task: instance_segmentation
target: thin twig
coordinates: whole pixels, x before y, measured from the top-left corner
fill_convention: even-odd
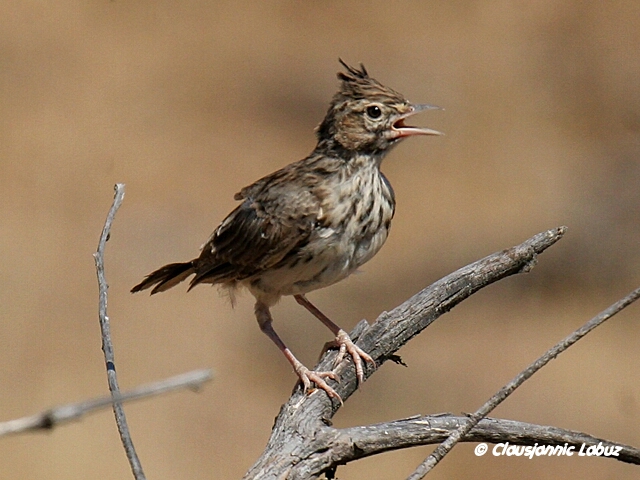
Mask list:
[[[406,480],[420,480],[480,421],[508,397],[513,391],[549,362],[597,327],[635,301],[640,297],[640,287],[622,299],[615,303],[559,342],[519,374],[492,397],[479,409],[469,417],[470,421],[462,425],[457,429],[441,444],[425,460]]]
[[[114,200],[104,225],[97,251],[94,255],[97,273],[99,289],[99,316],[102,338],[102,349],[104,353],[109,388],[114,398],[120,395],[116,372],[113,347],[110,335],[110,327],[107,309],[108,285],[106,281],[104,270],[104,252],[106,243],[110,236],[111,226],[116,213],[124,198],[125,184],[116,184]],[[124,448],[134,476],[136,480],[145,480],[146,478],[132,441],[123,407],[120,402],[114,401],[113,408],[116,422]]]
[[[49,430],[61,424],[80,419],[84,415],[91,413],[110,405],[157,395],[182,388],[197,389],[201,387],[203,383],[212,379],[212,373],[210,369],[196,370],[155,382],[143,385],[123,393],[115,393],[111,395],[75,403],[58,406],[37,414],[0,423],[0,437],[11,434],[23,433],[28,431]]]

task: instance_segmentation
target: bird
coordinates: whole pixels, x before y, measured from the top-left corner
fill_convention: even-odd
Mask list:
[[[255,315],[260,328],[282,352],[293,368],[306,392],[321,389],[332,399],[343,400],[326,380],[340,380],[335,371],[311,371],[297,359],[275,331],[270,310],[283,296],[291,296],[329,329],[336,338],[331,344],[339,350],[334,363],[334,370],[348,353],[354,363],[358,384],[363,384],[365,363],[375,364],[373,358],[354,343],[346,332],[325,315],[306,298],[307,293],[336,283],[346,278],[373,257],[386,241],[395,209],[395,196],[391,185],[380,169],[383,158],[401,141],[411,136],[443,134],[433,129],[406,125],[406,120],[417,113],[440,107],[427,104],[413,104],[402,95],[371,77],[364,66],[353,67],[338,59],[344,70],[337,73],[340,85],[323,120],[316,129],[317,144],[309,156],[286,166],[241,189],[233,198],[241,203],[221,222],[201,248],[199,256],[191,261],[168,264],[152,272],[131,289],[132,294],[152,287],[151,295],[170,289],[193,275],[188,290],[199,284],[217,284],[232,295],[240,287],[247,289],[255,298]]]

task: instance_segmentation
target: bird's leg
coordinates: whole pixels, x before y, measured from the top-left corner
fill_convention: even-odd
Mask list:
[[[375,362],[372,357],[365,352],[354,343],[346,332],[333,322],[316,307],[302,294],[298,294],[293,296],[297,302],[304,307],[325,325],[329,328],[336,337],[332,343],[339,347],[339,352],[334,363],[334,367],[338,365],[343,359],[347,351],[352,358],[356,369],[356,373],[359,383],[364,382],[364,373],[362,360],[369,362],[375,366]],[[325,349],[330,345],[326,345]]]
[[[338,376],[333,372],[318,372],[310,370],[301,363],[293,354],[280,338],[273,328],[272,323],[272,317],[268,306],[258,300],[255,305],[255,312],[261,331],[267,335],[283,353],[292,366],[294,370],[303,384],[306,393],[311,387],[311,382],[314,382],[318,388],[323,390],[327,393],[329,397],[335,398],[342,403],[342,399],[336,391],[327,384],[324,378],[330,378],[338,381]]]

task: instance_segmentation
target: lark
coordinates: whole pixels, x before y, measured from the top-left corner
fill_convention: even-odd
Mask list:
[[[304,366],[293,354],[274,330],[270,309],[284,296],[290,295],[335,334],[334,346],[340,348],[333,369],[348,355],[353,359],[359,384],[363,382],[365,362],[376,365],[372,357],[355,344],[346,332],[327,317],[306,298],[307,293],[343,280],[372,258],[386,241],[395,209],[394,191],[380,169],[382,161],[389,151],[405,138],[418,135],[442,135],[435,130],[410,126],[404,122],[418,112],[438,107],[430,105],[410,103],[404,96],[370,77],[364,66],[352,67],[339,60],[345,70],[338,73],[340,88],[333,98],[324,119],[316,129],[317,145],[310,155],[260,179],[234,195],[240,203],[222,222],[204,244],[198,257],[188,262],[168,264],[151,273],[130,291],[137,292],[153,287],[150,294],[166,291],[193,275],[188,290],[199,284],[216,284],[231,291],[244,286],[255,298],[255,314],[260,328],[284,354],[308,393],[312,382],[334,399],[341,400],[336,391],[327,383],[327,379],[339,380],[335,371],[313,371]]]

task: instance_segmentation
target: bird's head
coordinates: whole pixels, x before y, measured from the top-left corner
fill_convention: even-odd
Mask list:
[[[355,152],[384,152],[403,138],[415,135],[442,135],[438,131],[426,128],[407,126],[404,121],[409,117],[424,110],[439,108],[435,106],[410,103],[404,96],[370,77],[362,63],[359,69],[350,66],[340,60],[346,71],[337,73],[341,83],[341,87],[334,97],[325,118],[316,131],[320,143],[335,144],[348,151]]]

